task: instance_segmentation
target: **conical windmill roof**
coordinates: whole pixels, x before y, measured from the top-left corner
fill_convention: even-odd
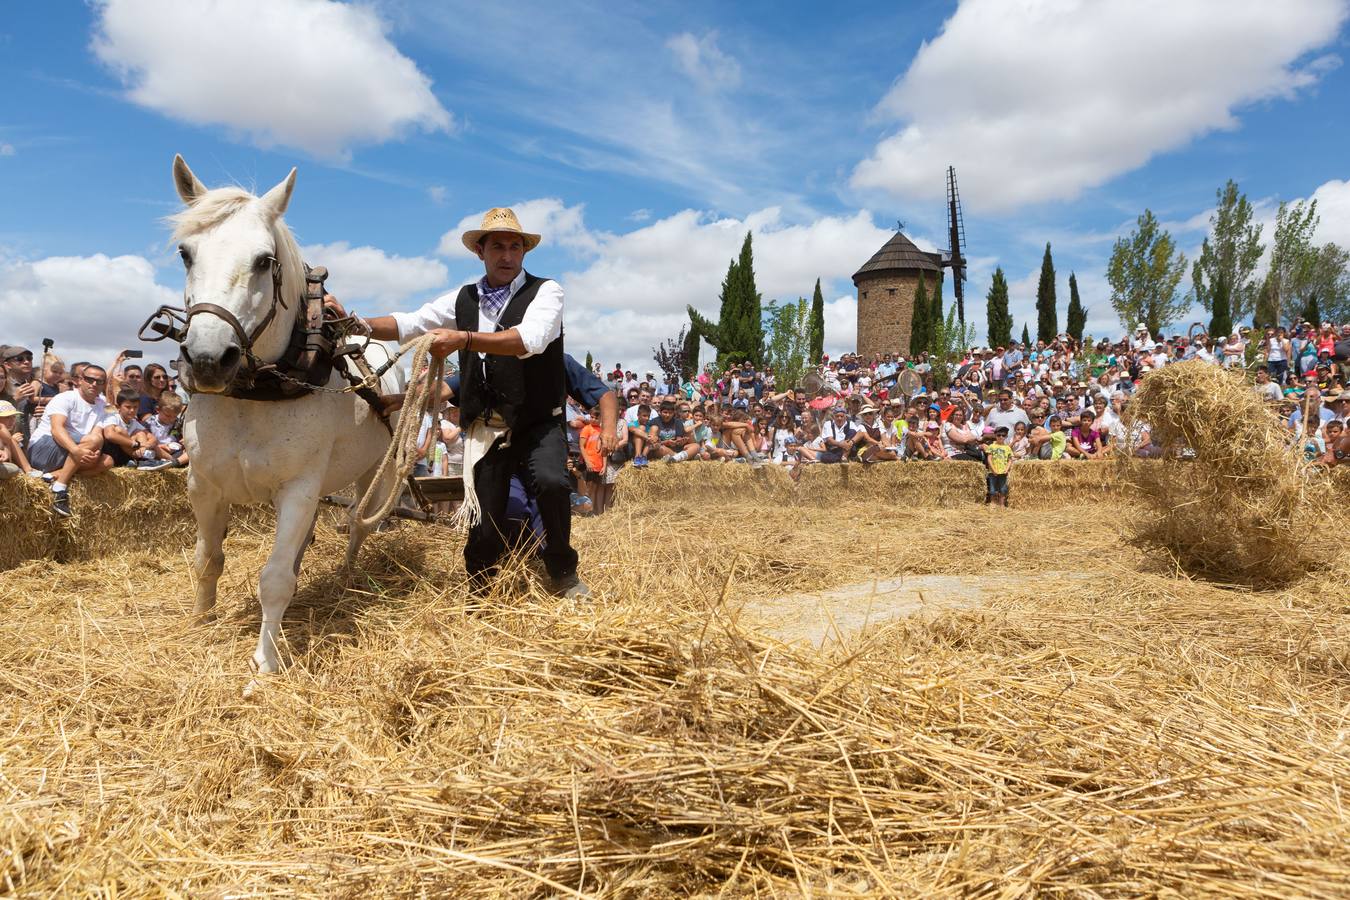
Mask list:
[[[900,231],[890,239],[852,276],[855,283],[865,276],[890,271],[910,271],[921,270],[941,273],[940,255],[922,251]]]

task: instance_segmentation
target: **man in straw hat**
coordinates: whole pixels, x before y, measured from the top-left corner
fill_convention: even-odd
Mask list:
[[[462,244],[484,262],[485,275],[476,282],[439,297],[417,310],[358,320],[375,339],[404,341],[421,334],[433,334],[432,355],[441,359],[457,351],[461,380],[459,402],[464,439],[464,503],[455,516],[470,527],[464,554],[472,590],[486,590],[506,549],[506,510],[512,476],[518,473],[537,502],[547,542],[543,557],[556,593],[573,599],[590,594],[577,575],[577,554],[570,544],[571,488],[566,469],[568,449],[564,428],[565,390],[562,326],[564,292],[558,282],[533,275],[523,270],[524,255],[540,244],[541,236],[523,231],[512,209],[494,208],[485,213],[480,227],[463,233]],[[334,297],[328,303],[340,314],[345,314]]]

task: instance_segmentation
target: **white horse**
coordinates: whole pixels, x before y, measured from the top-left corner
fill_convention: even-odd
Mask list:
[[[180,365],[193,393],[182,435],[191,460],[187,488],[198,527],[194,563],[196,615],[207,618],[212,614],[224,560],[223,546],[231,504],[272,503],[276,513],[275,543],[258,579],[263,621],[253,661],[259,674],[274,674],[278,668],[277,642],[282,618],[293,597],[303,552],[312,538],[320,497],[358,481],[363,493],[392,438],[373,410],[353,393],[319,393],[282,401],[241,400],[223,394],[250,353],[261,362],[276,362],[286,350],[305,287],[303,263],[297,245],[282,218],[292,194],[296,171],[260,198],[233,186],[208,191],[178,155],[173,164],[174,183],[187,208],[171,219],[186,270],[185,302],[190,314]],[[349,566],[366,534],[354,525],[349,538],[347,561]],[[402,390],[400,373],[392,368],[379,393]],[[328,386],[341,388],[347,383],[335,371]]]

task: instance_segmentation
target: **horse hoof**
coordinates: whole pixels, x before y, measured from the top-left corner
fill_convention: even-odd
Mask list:
[[[194,611],[193,618],[196,625],[209,625],[214,624],[217,620],[217,612],[213,609],[209,609],[204,611]]]
[[[265,688],[267,676],[261,675],[252,677],[242,692],[243,699],[247,700],[260,693]]]

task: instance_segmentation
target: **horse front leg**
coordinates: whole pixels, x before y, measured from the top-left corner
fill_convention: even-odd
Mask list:
[[[213,619],[219,579],[222,573],[224,561],[223,542],[227,529],[230,511],[229,506],[218,493],[199,484],[189,486],[190,499],[197,525],[197,537],[193,565],[194,587],[194,614],[201,622]]]
[[[273,501],[277,522],[274,546],[260,574],[258,594],[262,612],[259,642],[252,658],[258,675],[273,675],[279,668],[277,645],[282,618],[293,597],[298,579],[298,567],[296,563],[308,540],[317,509],[320,485],[317,479],[285,484],[277,493]]]

